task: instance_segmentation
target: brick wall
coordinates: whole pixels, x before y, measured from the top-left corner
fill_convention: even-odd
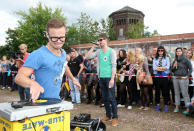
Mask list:
[[[163,36],[156,36],[148,38],[144,38],[134,39],[123,40],[109,41],[109,46],[113,46],[115,47],[121,45],[128,45],[139,44],[143,44],[147,43],[153,45],[156,43],[179,43],[190,42],[191,44],[191,48],[194,49],[194,33],[186,33],[184,34],[167,35]],[[87,44],[72,45],[71,48],[83,49],[83,48],[87,49],[85,48],[89,48],[93,45],[89,43],[85,43]]]

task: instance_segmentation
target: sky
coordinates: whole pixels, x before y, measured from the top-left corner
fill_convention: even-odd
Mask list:
[[[159,34],[164,35],[180,34],[187,33],[194,33],[194,19],[193,15],[194,9],[194,0],[2,0],[0,6],[0,45],[5,45],[6,32],[9,28],[14,29],[17,25],[17,21],[21,19],[15,14],[14,15],[14,11],[22,10],[27,12],[30,7],[36,7],[39,2],[53,9],[58,8],[62,8],[64,14],[67,19],[67,25],[71,25],[72,23],[76,23],[78,18],[80,17],[81,12],[83,12],[90,16],[94,20],[98,21],[103,18],[107,18],[111,13],[120,9],[124,7],[124,6],[128,6],[143,12],[145,16],[144,19],[144,24],[149,27],[148,31],[153,32],[153,30],[157,30]]]

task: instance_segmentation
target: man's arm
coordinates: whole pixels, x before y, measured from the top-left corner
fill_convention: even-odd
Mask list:
[[[34,69],[27,67],[22,67],[19,71],[15,78],[15,83],[16,83],[21,86],[25,88],[30,88],[30,91],[31,97],[33,101],[38,99],[39,95],[44,92],[44,88],[41,86],[40,85],[40,84],[33,80],[28,77],[34,72]]]
[[[92,47],[91,48],[86,54],[85,57],[87,59],[91,59],[97,56],[98,52],[97,54],[98,50],[94,52],[93,53],[95,47],[96,48],[95,46],[94,46]]]
[[[79,82],[75,79],[70,70],[67,64],[66,66],[65,73],[67,77],[69,77],[72,81],[77,87],[80,91],[81,90],[81,86]]]
[[[80,69],[77,75],[78,78],[84,68],[84,66],[82,62],[79,66],[80,66]]]
[[[116,60],[117,56],[116,58],[116,53],[112,48],[111,53],[111,60],[112,68],[112,72],[111,79],[109,83],[109,87],[112,88],[114,85],[114,81],[116,73],[116,64],[117,66]]]

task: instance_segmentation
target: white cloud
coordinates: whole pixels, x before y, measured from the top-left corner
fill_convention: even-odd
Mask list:
[[[9,13],[2,11],[0,11],[0,17],[1,15],[0,20],[0,28],[1,26],[0,34],[0,45],[4,45],[5,43],[5,39],[6,35],[5,32],[9,29],[7,28],[12,28],[12,29],[17,26],[17,18],[12,15]]]
[[[102,18],[107,18],[111,13],[124,7],[125,6],[129,6],[135,9],[142,11],[145,15],[144,22],[146,26],[148,26],[150,31],[153,31],[155,28],[160,34],[165,35],[174,34],[187,33],[194,32],[194,27],[193,25],[194,21],[194,17],[191,15],[194,11],[194,0],[14,0],[16,1],[11,0],[7,0],[0,3],[0,16],[1,14],[0,23],[0,28],[1,26],[0,35],[0,44],[5,43],[4,40],[5,32],[8,28],[8,27],[12,28],[16,26],[17,17],[13,15],[13,11],[19,10],[23,10],[27,11],[28,8],[32,6],[35,7],[40,1],[44,5],[53,8],[51,9],[58,8],[62,8],[64,14],[67,18],[68,24],[75,23],[77,19],[80,16],[81,12],[85,12],[95,20],[99,20]]]

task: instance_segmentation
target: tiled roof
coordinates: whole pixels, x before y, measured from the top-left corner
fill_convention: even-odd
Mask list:
[[[116,13],[128,12],[137,13],[141,13],[144,17],[144,14],[140,11],[135,9],[128,6],[126,6],[112,13],[111,14],[110,16]]]

